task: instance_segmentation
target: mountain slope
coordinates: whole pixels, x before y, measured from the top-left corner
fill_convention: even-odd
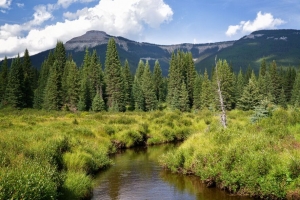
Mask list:
[[[261,62],[264,57],[269,63],[274,60],[275,60],[278,66],[293,66],[298,67],[300,63],[300,30],[262,30],[260,31],[255,31],[249,35],[245,36],[237,41],[231,46],[213,54],[204,59],[200,62],[196,63],[196,69],[203,71],[204,67],[210,69],[214,62],[215,56],[221,59],[226,59],[232,65],[234,70],[237,71],[241,68],[245,70],[249,65],[256,71],[258,71]]]
[[[257,73],[262,59],[265,58],[269,62],[276,59],[278,66],[293,66],[298,67],[300,64],[300,30],[263,30],[261,31],[256,31],[236,41],[231,41],[214,43],[200,44],[192,44],[160,45],[134,41],[121,37],[115,37],[107,34],[101,31],[89,31],[84,35],[71,39],[65,43],[67,54],[71,54],[77,65],[81,67],[86,47],[91,51],[95,49],[104,68],[106,48],[109,38],[113,37],[116,41],[121,63],[124,63],[126,58],[129,62],[131,70],[134,74],[140,59],[148,60],[153,69],[156,58],[159,60],[164,76],[168,75],[169,60],[173,51],[180,50],[192,52],[195,61],[196,69],[203,72],[206,67],[210,72],[214,64],[215,55],[219,59],[226,59],[232,66],[234,71],[238,71],[241,67],[244,71],[250,65]],[[31,57],[32,63],[36,68],[40,68],[42,62],[48,55],[50,50],[48,50],[32,56]]]
[[[72,39],[66,42],[65,46],[67,54],[71,54],[75,62],[76,62],[79,67],[82,63],[86,47],[91,51],[95,49],[104,67],[105,56],[106,52],[106,48],[109,38],[113,37],[116,41],[121,63],[125,63],[124,62],[126,58],[129,62],[131,70],[134,73],[137,67],[138,63],[140,59],[148,60],[152,68],[154,67],[154,63],[157,58],[160,63],[164,77],[168,74],[169,61],[172,52],[179,49],[185,51],[191,51],[196,61],[199,61],[223,49],[233,45],[234,41],[223,42],[204,44],[188,44],[166,45],[159,45],[148,43],[132,41],[122,37],[116,37],[109,35],[104,32],[100,31],[88,31],[87,33],[81,36]],[[31,57],[33,65],[38,68],[40,67],[42,62],[47,56],[50,50],[48,50],[32,56]]]

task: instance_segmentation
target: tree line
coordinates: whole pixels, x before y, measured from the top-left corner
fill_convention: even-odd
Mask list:
[[[31,65],[28,49],[26,50],[23,57],[18,56],[12,60],[11,66],[8,67],[7,57],[3,60],[0,70],[0,97],[1,107],[10,106],[16,108],[32,108],[49,110],[94,111],[121,111],[131,110],[148,111],[161,109],[162,105],[167,105],[170,109],[184,111],[207,109],[220,109],[217,92],[217,82],[219,81],[224,103],[227,110],[235,109],[252,110],[264,102],[275,104],[285,108],[289,105],[299,106],[300,100],[300,74],[293,67],[283,68],[278,68],[275,61],[268,63],[262,60],[258,76],[249,67],[244,73],[241,69],[238,73],[233,72],[232,67],[226,60],[218,60],[216,64],[218,71],[213,69],[210,76],[205,68],[204,73],[196,71],[191,52],[175,51],[171,55],[168,77],[163,77],[161,68],[157,59],[152,72],[148,61],[140,60],[135,75],[131,73],[128,61],[121,65],[114,38],[108,42],[104,67],[103,68],[96,51],[90,52],[87,48],[81,67],[77,66],[71,56],[67,56],[63,42],[58,42],[55,49],[51,51],[42,64],[40,72]]]

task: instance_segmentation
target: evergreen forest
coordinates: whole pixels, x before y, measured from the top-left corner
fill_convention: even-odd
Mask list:
[[[140,60],[136,72],[132,74],[128,61],[121,65],[114,39],[110,39],[107,46],[105,66],[102,66],[96,51],[90,52],[87,48],[81,66],[77,66],[70,55],[66,55],[65,49],[62,42],[58,42],[54,51],[49,53],[48,57],[43,63],[40,71],[32,67],[28,51],[26,50],[23,57],[15,57],[9,67],[6,57],[2,63],[0,73],[0,93],[1,107],[26,108],[32,108],[48,110],[91,111],[97,112],[102,111],[116,111],[121,112],[137,110],[142,111],[151,111],[165,108],[186,112],[206,109],[213,110],[220,110],[217,92],[217,83],[215,69],[210,75],[206,70],[202,72],[196,72],[191,52],[183,52],[179,50],[172,53],[167,77],[162,77],[162,70],[157,60],[151,72],[148,61]],[[285,108],[289,106],[298,106],[300,98],[300,75],[294,67],[278,67],[275,61],[267,64],[265,59],[261,63],[259,74],[255,74],[250,65],[246,70],[232,71],[233,67],[225,60],[218,60],[216,64],[223,97],[226,110],[238,109],[245,110],[254,110],[261,106],[273,104]]]

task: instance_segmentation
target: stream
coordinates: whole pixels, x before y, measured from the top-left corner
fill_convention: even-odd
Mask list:
[[[202,183],[198,177],[178,174],[174,174],[169,171],[164,169],[158,164],[158,160],[161,155],[172,149],[176,148],[176,144],[165,144],[167,145],[162,145],[146,147],[141,147],[124,150],[111,157],[115,164],[106,170],[100,172],[96,178],[94,187],[92,200],[176,200],[250,200],[251,198],[235,196],[232,196],[216,188],[208,188]]]

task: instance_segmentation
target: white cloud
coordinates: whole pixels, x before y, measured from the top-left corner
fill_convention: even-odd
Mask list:
[[[10,37],[20,37],[24,31],[28,31],[35,27],[40,25],[44,22],[52,18],[52,14],[48,11],[47,10],[46,6],[42,5],[38,6],[37,5],[34,9],[35,11],[33,15],[33,19],[25,23],[20,25],[18,24],[6,24],[2,26],[0,26],[0,39],[4,39],[4,40]],[[1,54],[1,50],[0,52]]]
[[[85,8],[74,13],[69,12],[64,14],[65,20],[42,28],[38,26],[53,16],[49,12],[49,4],[47,8],[45,6],[37,7],[34,15],[34,19],[22,25],[10,25],[6,24],[0,28],[0,58],[2,58],[6,55],[9,57],[16,55],[21,51],[21,53],[27,48],[31,55],[54,47],[58,39],[65,42],[90,30],[101,30],[106,32],[111,35],[122,36],[132,38],[137,37],[141,35],[145,25],[150,27],[157,28],[163,23],[172,20],[173,10],[162,0],[101,0],[95,7],[89,8]],[[25,30],[29,30],[27,34],[23,36],[20,33]]]
[[[85,3],[87,3],[95,1],[96,0],[58,0],[57,4],[65,8],[69,7],[70,5],[76,2]]]
[[[11,1],[13,0],[0,0],[0,8],[9,8],[11,4]]]
[[[24,3],[16,3],[16,5],[20,8],[24,7]]]
[[[256,19],[253,21],[241,21],[239,25],[230,25],[227,30],[226,33],[227,36],[232,36],[236,34],[240,31],[241,31],[244,33],[252,32],[257,30],[266,29],[273,29],[285,23],[285,21],[279,18],[274,18],[272,14],[270,13],[261,13],[261,11],[260,10],[257,14]]]

